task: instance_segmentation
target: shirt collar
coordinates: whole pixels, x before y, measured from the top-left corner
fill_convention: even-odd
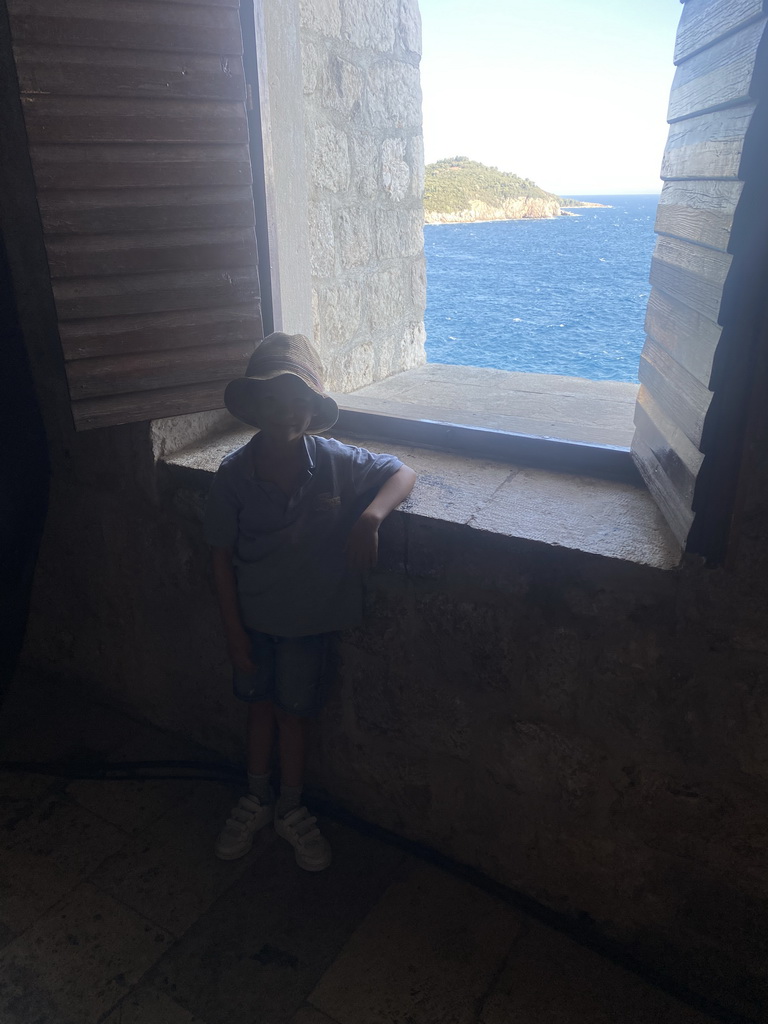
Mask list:
[[[314,435],[305,434],[302,440],[302,445],[307,473],[311,476],[314,472],[316,465],[316,440]],[[249,474],[252,480],[256,478],[256,471],[254,455],[255,453],[255,443],[258,433],[255,433],[249,443]]]

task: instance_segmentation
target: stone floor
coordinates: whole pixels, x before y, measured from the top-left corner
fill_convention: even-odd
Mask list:
[[[9,1024],[492,1024],[703,1024],[710,1019],[472,885],[398,849],[330,820],[324,827],[334,849],[334,864],[322,875],[307,874],[296,867],[290,850],[268,830],[260,835],[251,854],[239,862],[222,863],[212,855],[212,841],[236,794],[228,784],[208,781],[77,781],[5,771],[0,772],[0,1022]],[[107,758],[115,760],[212,759],[204,750],[108,709],[27,683],[13,690],[0,718],[0,759]]]

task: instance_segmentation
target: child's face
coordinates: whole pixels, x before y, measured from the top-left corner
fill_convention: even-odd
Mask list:
[[[262,433],[283,443],[297,439],[305,434],[316,411],[316,402],[314,394],[300,379],[291,375],[284,375],[262,383],[259,395],[258,421]]]

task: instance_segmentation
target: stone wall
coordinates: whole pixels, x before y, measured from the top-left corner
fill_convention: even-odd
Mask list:
[[[417,0],[301,0],[305,132],[309,194],[309,236],[313,291],[314,338],[325,363],[328,388],[346,392],[425,362],[423,316],[427,296],[423,246],[423,158],[419,72],[421,41]]]

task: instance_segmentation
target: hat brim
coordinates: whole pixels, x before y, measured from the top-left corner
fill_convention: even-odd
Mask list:
[[[265,381],[285,374],[286,370],[261,378],[242,377],[232,381],[225,387],[224,402],[227,409],[234,417],[249,425],[260,428],[258,413],[259,409],[261,384]],[[300,374],[291,373],[290,375],[302,380],[318,399],[318,411],[313,417],[307,429],[308,433],[321,433],[330,429],[337,421],[339,414],[338,406],[330,396],[318,393]]]

